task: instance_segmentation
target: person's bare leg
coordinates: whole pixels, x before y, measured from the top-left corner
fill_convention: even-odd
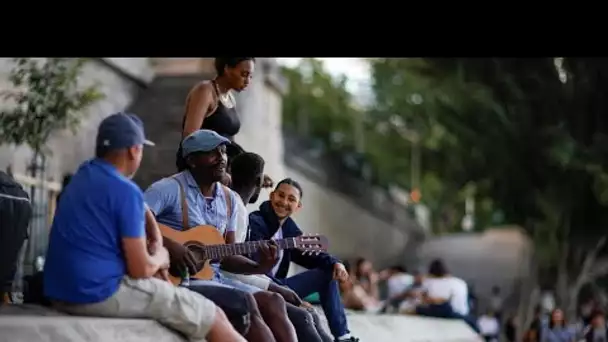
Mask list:
[[[294,327],[287,315],[284,299],[278,294],[265,291],[261,291],[254,294],[260,312],[264,320],[274,335],[277,342],[296,342],[298,341],[296,332]]]
[[[218,307],[216,307],[215,317],[211,327],[206,337],[208,342],[247,342],[247,340],[238,333],[231,324],[223,311]]]
[[[259,310],[258,305],[254,296],[249,293],[247,298],[249,302],[250,312],[250,327],[245,337],[248,342],[277,342],[271,330],[265,322]]]
[[[343,298],[344,307],[353,310],[364,310],[365,308],[364,301],[359,297],[357,295],[353,290],[344,293]]]

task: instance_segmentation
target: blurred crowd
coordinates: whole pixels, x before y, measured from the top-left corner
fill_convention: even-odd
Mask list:
[[[483,308],[479,304],[479,300],[473,288],[462,279],[450,273],[441,259],[432,260],[427,269],[418,269],[410,270],[398,265],[379,271],[375,270],[371,261],[360,257],[353,263],[345,262],[351,279],[341,285],[342,300],[346,308],[353,310],[381,314],[401,314],[453,319],[461,319],[482,336],[485,341],[517,341],[518,329],[515,316],[504,317],[504,299],[499,286],[492,287],[489,297],[485,298]],[[608,331],[603,310],[593,299],[580,306],[577,321],[567,322],[561,309],[546,303],[535,308],[533,320],[520,332],[522,342],[573,342],[577,341],[598,342],[608,342]],[[315,301],[315,297],[307,300]]]
[[[573,321],[569,322],[566,318],[562,309],[558,307],[549,310],[545,305],[539,305],[535,308],[533,321],[526,328],[523,335],[523,342],[567,342],[576,341],[599,342],[607,342],[608,330],[606,323],[604,310],[593,300],[589,300],[580,307],[578,317]]]

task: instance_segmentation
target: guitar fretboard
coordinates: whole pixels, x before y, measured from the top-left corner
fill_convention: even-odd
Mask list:
[[[217,259],[229,256],[236,255],[250,254],[257,252],[266,241],[251,241],[248,242],[232,244],[216,245],[208,245],[204,247],[208,259]],[[289,238],[287,239],[275,240],[275,241],[279,249],[285,249],[294,248],[296,245],[294,238]]]

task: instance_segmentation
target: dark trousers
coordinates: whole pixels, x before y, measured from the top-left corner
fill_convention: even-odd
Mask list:
[[[280,280],[299,295],[301,299],[315,292],[319,293],[321,305],[326,316],[331,333],[336,338],[349,333],[346,317],[340,295],[338,284],[333,278],[333,273],[331,270],[313,269],[296,275],[292,277]]]
[[[471,316],[465,316],[453,311],[452,307],[449,302],[439,304],[433,304],[422,306],[418,306],[416,309],[416,314],[425,316],[441,318],[456,319],[461,319],[465,321],[474,331],[478,333],[480,332],[475,319]]]
[[[286,305],[288,316],[296,331],[297,335],[299,341],[312,342],[333,342],[333,338],[325,331],[321,319],[316,311],[312,308],[307,308],[297,307],[288,303]]]
[[[190,286],[189,289],[202,295],[212,301],[225,312],[226,316],[235,328],[241,335],[245,335],[248,331],[250,326],[250,313],[253,309],[249,294],[243,291],[222,286],[206,285],[198,285],[194,286]]]

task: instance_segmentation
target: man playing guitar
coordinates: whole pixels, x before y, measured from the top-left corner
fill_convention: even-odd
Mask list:
[[[198,130],[186,137],[182,142],[182,153],[187,165],[185,170],[173,176],[159,180],[150,186],[145,193],[145,201],[156,218],[158,223],[179,231],[203,225],[215,226],[223,236],[235,231],[237,212],[236,199],[238,195],[220,183],[226,173],[226,146],[230,141],[213,131],[207,130]],[[295,329],[287,317],[283,298],[278,294],[269,292],[224,276],[219,271],[220,263],[213,263],[213,277],[211,281],[193,279],[189,285],[212,284],[234,288],[253,295],[259,311],[255,310],[251,316],[251,328],[246,338],[250,341],[264,341],[293,342],[297,341]],[[221,268],[233,273],[248,274],[262,274],[267,272],[276,260],[276,246],[263,244],[261,252],[263,256],[259,263],[242,256],[232,256],[221,259]],[[183,245],[166,240],[165,246],[171,257],[171,264],[183,270],[187,266],[193,267],[191,253]],[[190,269],[190,274],[195,274],[196,270]]]

